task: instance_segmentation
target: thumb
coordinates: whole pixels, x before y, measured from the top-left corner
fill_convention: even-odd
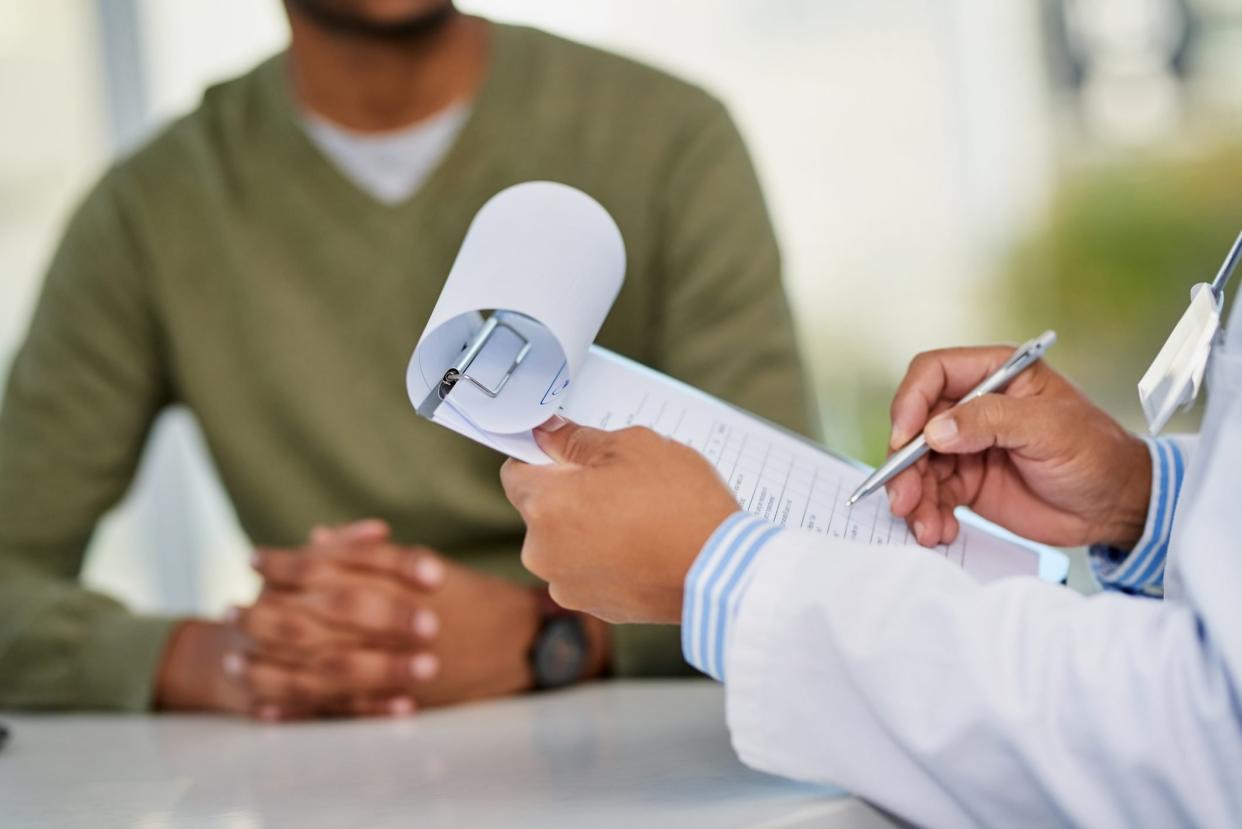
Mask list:
[[[1051,408],[1038,399],[1012,397],[1001,394],[988,394],[952,409],[932,419],[924,429],[925,440],[932,449],[943,454],[968,454],[981,452],[994,447],[1010,450],[1020,450],[1041,442],[1057,432]]]
[[[558,415],[555,415],[546,422],[537,427],[533,432],[536,442],[543,451],[559,464],[589,465],[602,456],[609,441],[609,432],[579,425]]]

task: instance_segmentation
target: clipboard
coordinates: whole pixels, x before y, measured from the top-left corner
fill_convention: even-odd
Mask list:
[[[691,447],[712,462],[743,508],[783,526],[868,545],[914,544],[905,522],[891,517],[882,498],[846,505],[847,498],[870,468],[668,376],[598,346],[593,341],[620,287],[625,262],[619,232],[605,210],[583,193],[561,185],[535,181],[504,190],[485,205],[470,230],[407,369],[407,393],[419,415],[511,457],[534,464],[551,462],[534,441],[531,430],[554,414],[606,430],[642,425]],[[1061,552],[1021,539],[965,510],[959,510],[962,532],[957,541],[934,550],[983,582],[1020,574],[1062,583],[1068,572],[1068,558]]]

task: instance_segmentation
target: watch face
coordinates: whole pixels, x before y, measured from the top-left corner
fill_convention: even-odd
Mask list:
[[[536,686],[540,688],[555,688],[573,683],[580,677],[586,660],[587,643],[581,622],[573,616],[559,616],[547,620],[540,632],[532,653],[532,665]]]

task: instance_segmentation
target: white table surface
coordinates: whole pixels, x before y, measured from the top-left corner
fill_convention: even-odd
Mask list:
[[[423,713],[404,721],[344,721],[273,725],[217,716],[73,715],[4,715],[14,734],[0,756],[0,827],[216,826],[240,829],[271,827],[608,827],[890,827],[889,820],[862,802],[827,789],[782,780],[746,769],[734,757],[725,728],[722,689],[710,681],[605,682],[571,690]]]

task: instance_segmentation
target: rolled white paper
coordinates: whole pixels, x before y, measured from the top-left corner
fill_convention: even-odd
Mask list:
[[[529,182],[507,188],[491,198],[474,217],[407,369],[407,393],[416,408],[438,384],[482,323],[484,311],[498,312],[531,343],[531,350],[496,399],[467,382],[457,382],[445,401],[478,428],[502,434],[526,431],[548,419],[576,376],[621,287],[625,269],[624,243],[614,220],[598,202],[575,188],[552,182]],[[521,343],[512,333],[500,328],[467,372],[487,385],[494,385],[510,364]]]

